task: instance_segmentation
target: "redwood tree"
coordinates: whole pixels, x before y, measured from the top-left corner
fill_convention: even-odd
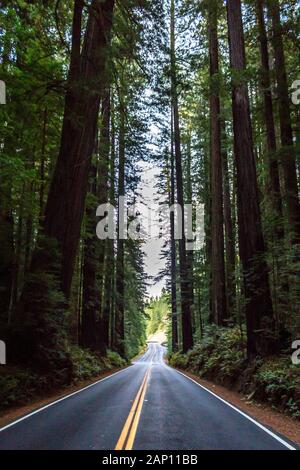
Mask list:
[[[114,0],[93,0],[89,8],[89,14],[82,49],[82,2],[78,1],[74,3],[74,13],[71,61],[65,100],[65,106],[60,149],[52,178],[46,207],[44,220],[37,248],[33,256],[31,267],[18,310],[18,321],[25,324],[22,335],[18,340],[18,348],[11,347],[12,355],[18,356],[25,360],[34,358],[36,366],[40,365],[45,369],[60,368],[69,369],[70,363],[66,349],[65,333],[66,329],[66,312],[68,308],[76,256],[81,233],[92,155],[94,150],[100,103],[107,81],[106,70],[113,16]]]
[[[122,234],[120,225],[121,213],[120,201],[119,199],[118,210],[118,219],[117,232],[118,236],[117,245],[116,274],[116,295],[115,318],[115,326],[114,347],[122,357],[125,355],[125,304],[124,300],[125,292],[125,278],[124,280],[125,268],[124,264],[125,262],[125,241]],[[125,180],[126,146],[126,109],[123,95],[121,92],[120,101],[120,109],[119,144],[119,157],[118,180],[118,196],[125,198]]]
[[[186,352],[193,347],[193,338],[191,313],[191,287],[189,277],[185,230],[184,199],[184,189],[182,163],[181,140],[178,97],[177,80],[175,41],[175,7],[174,0],[171,0],[171,68],[172,104],[174,124],[174,136],[175,156],[177,196],[177,202],[182,211],[182,236],[179,242],[179,257],[180,271],[181,293],[182,319],[182,330],[183,352]]]
[[[224,243],[223,218],[223,192],[222,169],[221,132],[219,86],[219,53],[218,30],[218,2],[210,0],[208,10],[209,47],[210,49],[210,76],[211,80],[210,91],[210,119],[211,141],[211,183],[212,205],[211,230],[212,230],[212,315],[214,322],[218,325],[222,325],[227,316],[226,307],[225,276]]]
[[[267,143],[269,158],[270,201],[271,200],[273,210],[276,217],[276,226],[275,235],[281,239],[284,234],[282,223],[283,217],[283,211],[281,195],[280,181],[278,160],[276,152],[277,152],[276,134],[275,129],[274,110],[272,96],[270,69],[270,62],[267,33],[266,29],[264,11],[264,0],[257,0],[256,5],[257,22],[258,26],[262,73],[261,71],[261,81],[264,99],[264,114],[267,137]]]
[[[50,188],[45,215],[44,229],[45,235],[56,240],[62,254],[61,279],[62,292],[69,298],[76,255],[85,205],[85,200],[92,153],[94,148],[101,95],[106,85],[105,75],[114,4],[114,0],[93,0],[89,10],[89,17],[82,51],[80,56],[80,35],[79,20],[74,22],[73,34],[77,37],[73,41],[74,46],[70,70],[69,87],[66,96],[65,111],[60,150]],[[80,8],[75,9],[75,15],[80,13]]]
[[[243,281],[246,300],[246,312],[248,347],[248,356],[252,357],[258,354],[266,354],[271,352],[274,344],[273,330],[274,326],[272,302],[269,285],[268,269],[265,259],[265,248],[262,229],[254,151],[248,91],[246,82],[243,76],[246,68],[244,35],[240,0],[227,0],[227,6],[231,67],[233,71],[232,86],[232,100],[235,154],[237,173],[238,210],[239,224],[239,240],[240,254],[243,270]]]
[[[283,171],[284,185],[284,195],[286,203],[287,213],[293,243],[300,244],[300,209],[296,168],[295,157],[295,152],[291,116],[289,91],[283,42],[283,37],[279,4],[278,0],[267,0],[269,16],[272,24],[272,39],[274,54],[277,85],[281,139],[282,148],[281,151],[281,163]]]

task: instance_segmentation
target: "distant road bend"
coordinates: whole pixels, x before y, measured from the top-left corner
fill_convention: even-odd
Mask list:
[[[163,360],[165,349],[157,343],[150,343],[147,352],[132,366],[32,413],[5,427],[0,430],[0,450],[199,450],[294,450],[295,446],[241,412],[182,374],[168,367]]]

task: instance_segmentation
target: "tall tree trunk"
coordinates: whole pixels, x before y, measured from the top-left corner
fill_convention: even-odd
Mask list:
[[[40,167],[40,190],[39,194],[40,208],[40,221],[42,221],[44,210],[45,187],[45,176],[46,154],[47,132],[48,112],[47,107],[45,107],[43,115],[43,119],[42,142],[41,156]]]
[[[173,210],[170,213],[171,247],[171,292],[172,314],[172,351],[174,352],[178,351],[179,342],[178,333],[178,323],[177,300],[177,256],[175,234],[175,214]],[[172,111],[171,122],[171,158],[170,165],[171,169],[170,180],[170,206],[174,208],[175,202],[175,190],[176,186],[175,177],[175,166],[174,143],[174,134],[173,113]]]
[[[293,140],[293,134],[290,107],[289,89],[287,76],[281,24],[280,11],[278,0],[267,0],[268,10],[269,16],[272,23],[272,40],[274,52],[277,84],[277,89],[279,104],[279,112],[282,148],[281,153],[281,161],[285,186],[285,198],[287,209],[287,213],[292,237],[292,241],[295,245],[300,243],[300,209],[296,168],[295,157],[295,150]]]
[[[96,209],[98,205],[106,204],[108,200],[108,175],[110,140],[110,93],[108,91],[103,99],[102,110],[102,117],[99,147],[97,150],[100,158],[98,164],[93,166],[91,173],[91,192],[92,199],[88,204],[86,222],[86,235],[84,255],[83,276],[83,329],[82,333],[83,345],[92,349],[97,350],[104,354],[108,345],[107,338],[107,332],[108,328],[106,318],[104,321],[102,305],[102,297],[104,277],[104,265],[106,240],[98,240],[94,235],[96,223]]]
[[[109,340],[109,345],[113,350],[115,346],[115,318],[116,296],[116,271],[115,248],[115,244],[114,240],[108,240],[107,259],[106,269],[107,268],[105,293],[106,297],[106,307],[107,312],[106,315],[109,316],[110,321]],[[110,168],[110,203],[116,208],[115,182],[116,174],[116,139],[115,112],[114,99],[112,94],[111,99],[111,145]]]
[[[206,266],[206,270],[208,293],[208,306],[209,314],[208,319],[209,323],[213,323],[212,306],[212,235],[211,219],[212,209],[211,186],[211,168],[209,155],[207,150],[205,153],[205,246]]]
[[[234,76],[232,81],[233,93],[232,97],[235,153],[237,172],[240,257],[242,262],[244,279],[244,286],[246,301],[246,312],[248,347],[248,357],[252,358],[258,354],[267,354],[271,352],[274,345],[274,321],[268,274],[268,269],[265,259],[265,246],[262,231],[255,160],[253,148],[253,141],[248,92],[246,83],[241,77],[246,67],[244,35],[240,0],[227,0],[228,25],[229,29],[230,58]]]
[[[266,29],[264,13],[264,0],[257,0],[256,5],[257,21],[259,34],[259,38],[261,57],[261,63],[262,69],[261,80],[264,98],[264,112],[267,136],[267,143],[269,158],[270,197],[274,214],[276,217],[276,223],[275,234],[277,239],[282,239],[284,235],[283,224],[283,211],[281,195],[280,181],[278,159],[276,153],[277,149],[274,117],[274,113],[272,97],[270,71],[270,62],[268,46],[268,39]]]
[[[107,57],[107,49],[109,44],[114,2],[113,0],[93,0],[90,9],[89,17],[81,59],[78,58],[80,29],[75,27],[72,34],[76,36],[76,46],[73,52],[70,70],[69,87],[66,97],[65,111],[60,150],[49,193],[46,210],[44,227],[45,235],[58,241],[62,255],[61,284],[62,290],[68,300],[69,298],[75,260],[84,210],[90,164],[95,141],[97,121],[99,112],[100,98],[105,87],[105,76]],[[80,73],[78,73],[78,64],[80,60]]]
[[[1,257],[0,274],[0,321],[7,322],[7,316],[10,304],[13,279],[14,263],[14,225],[11,196],[11,182],[7,179],[1,178],[0,187],[0,252]]]
[[[117,351],[121,356],[125,356],[125,307],[124,303],[125,289],[124,257],[125,253],[125,241],[123,240],[120,225],[121,210],[119,202],[118,207],[118,231],[116,269],[116,298],[115,321],[115,347]],[[118,192],[118,197],[125,197],[125,157],[126,143],[125,139],[126,125],[125,127],[126,111],[123,95],[120,100],[120,117],[119,140],[119,159]]]
[[[211,81],[210,88],[210,112],[211,146],[212,204],[212,218],[211,222],[212,232],[212,314],[215,325],[222,325],[227,316],[225,272],[224,247],[223,214],[223,192],[222,169],[221,130],[220,116],[219,79],[219,60],[218,23],[218,5],[216,1],[211,0],[209,5],[208,20],[209,36],[210,58],[210,75]]]
[[[177,192],[177,202],[181,208],[182,212],[182,236],[179,242],[180,275],[181,283],[182,326],[182,330],[183,352],[186,352],[193,347],[193,337],[191,317],[191,301],[190,294],[191,290],[188,276],[187,261],[186,239],[185,232],[184,199],[183,175],[182,166],[181,139],[179,113],[176,65],[175,38],[175,9],[174,0],[171,0],[171,68],[172,104],[174,120],[174,132],[175,152],[176,170]]]
[[[109,180],[109,174],[110,141],[111,100],[110,89],[108,89],[105,95],[103,102],[102,123],[100,145],[100,150],[101,164],[99,169],[100,171],[100,193],[99,204],[107,204],[109,200],[109,190],[108,186]],[[111,267],[113,252],[113,240],[106,240],[104,241],[98,241],[100,249],[99,270],[102,275],[101,285],[101,289],[99,294],[102,313],[102,327],[101,325],[103,341],[108,349],[109,346],[109,329],[110,323],[109,310],[107,310],[107,296],[111,293],[108,293],[111,283],[111,275],[110,271]]]
[[[18,320],[25,324],[23,331],[22,344],[18,349],[10,347],[15,361],[23,346],[22,360],[29,360],[46,372],[55,369],[63,369],[70,370],[71,362],[64,338],[64,332],[66,328],[66,312],[69,304],[74,267],[80,238],[92,156],[94,149],[100,103],[107,82],[106,69],[113,15],[114,0],[93,0],[89,8],[89,14],[82,51],[80,55],[82,2],[74,3],[73,46],[67,91],[65,99],[65,107],[59,155],[55,167],[46,205],[43,229],[39,238],[39,244],[33,255],[30,272],[18,309]]]
[[[222,160],[223,168],[223,187],[224,209],[225,244],[226,246],[226,280],[227,304],[228,316],[232,317],[236,304],[236,291],[235,268],[236,259],[235,240],[231,195],[230,186],[230,182],[228,160],[228,154],[226,148],[226,126],[225,121],[221,118],[221,127],[223,135]]]
[[[93,163],[90,174],[91,182],[90,192],[91,200],[88,200],[86,212],[86,221],[83,260],[83,293],[82,316],[82,345],[95,351],[99,351],[104,354],[105,352],[105,347],[101,333],[100,319],[101,311],[100,295],[101,283],[101,276],[99,258],[100,252],[99,245],[100,243],[94,235],[96,223],[96,208],[98,204],[97,199],[98,176],[97,165]]]
[[[187,252],[187,268],[189,287],[189,294],[191,309],[191,318],[193,330],[195,330],[194,307],[194,303],[195,299],[194,296],[194,251],[192,247],[194,240],[188,240],[187,241],[190,246]],[[192,206],[193,202],[192,176],[192,136],[190,130],[187,137],[187,144],[186,167],[186,201],[188,205]]]

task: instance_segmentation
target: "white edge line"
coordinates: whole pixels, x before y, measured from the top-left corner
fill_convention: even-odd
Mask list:
[[[272,437],[292,451],[296,451],[296,448],[295,448],[264,426],[257,421],[228,402],[219,396],[214,393],[210,390],[203,386],[195,380],[181,372],[176,369],[171,369],[174,370],[181,375],[185,377],[216,398],[227,405],[234,410],[247,419],[253,423]]]
[[[5,426],[1,428],[0,429],[0,433],[29,418],[36,414],[37,414],[47,409],[52,406],[57,404],[63,401],[84,391],[90,388],[95,386],[100,383],[109,379],[119,374],[128,370],[128,367],[124,369],[116,372],[85,387],[72,393],[46,405],[20,418]]]

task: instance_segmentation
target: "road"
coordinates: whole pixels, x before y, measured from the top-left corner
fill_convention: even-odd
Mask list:
[[[163,360],[164,348],[158,344],[149,344],[148,350],[134,365],[116,374],[37,411],[0,430],[0,450],[167,450],[292,450],[293,445],[251,419],[194,382],[167,366]]]

